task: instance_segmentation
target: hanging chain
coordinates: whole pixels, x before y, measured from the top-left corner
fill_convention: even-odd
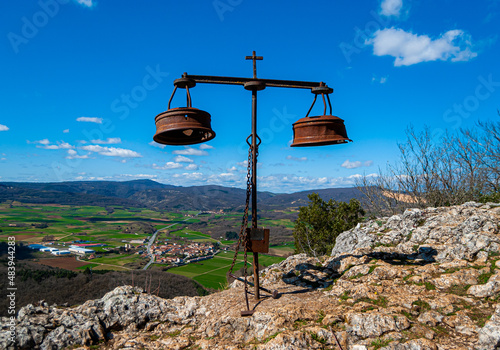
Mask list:
[[[247,143],[249,146],[248,158],[247,163],[247,179],[246,200],[245,207],[240,230],[239,237],[232,263],[229,270],[228,274],[232,274],[237,258],[239,251],[240,246],[244,246],[244,275],[245,295],[247,310],[249,310],[248,293],[248,285],[247,281],[248,273],[248,262],[247,255],[249,244],[249,237],[246,231],[248,224],[248,214],[251,194],[252,192],[252,169],[253,153],[255,152],[255,156],[257,159],[258,151],[258,144],[254,150],[252,146],[248,141],[250,135],[247,139]],[[251,220],[254,220],[253,216]]]
[[[248,225],[248,213],[251,193],[252,187],[251,181],[251,177],[252,173],[251,174],[252,147],[250,146],[248,154],[247,177],[246,201],[239,237],[238,243],[235,250],[235,254],[230,268],[229,273],[232,273],[234,266],[236,262],[240,246],[245,243],[244,240],[246,240],[246,234],[245,232]]]

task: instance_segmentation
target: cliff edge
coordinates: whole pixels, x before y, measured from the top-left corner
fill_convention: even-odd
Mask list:
[[[203,297],[178,297],[168,300],[144,293],[140,289],[129,286],[118,287],[100,299],[92,300],[73,308],[50,306],[45,303],[23,307],[16,318],[17,349],[194,349],[336,349],[351,350],[380,349],[389,350],[500,349],[500,204],[480,204],[470,202],[460,206],[408,210],[403,214],[369,221],[339,235],[331,256],[312,258],[300,253],[261,272],[261,285],[270,290],[278,290],[279,297],[274,299],[265,293],[257,304],[250,295],[250,306],[256,311],[251,317],[241,317],[240,312],[245,309],[243,283],[236,281],[226,290]],[[0,348],[14,348],[8,337],[8,319],[1,319]]]

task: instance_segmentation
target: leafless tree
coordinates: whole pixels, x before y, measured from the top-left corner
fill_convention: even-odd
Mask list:
[[[378,176],[364,176],[358,179],[357,188],[365,194],[366,201],[374,214],[393,214],[401,212],[410,207],[444,206],[461,204],[467,201],[480,201],[487,197],[500,191],[500,122],[478,122],[474,129],[463,129],[453,134],[447,133],[439,138],[434,138],[431,131],[427,126],[422,132],[416,132],[412,126],[406,130],[407,141],[399,144],[400,156],[400,161],[394,164],[388,164],[385,171],[379,170]]]

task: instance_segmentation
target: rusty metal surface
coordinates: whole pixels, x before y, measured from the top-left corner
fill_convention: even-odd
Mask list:
[[[249,250],[255,253],[269,253],[269,243],[270,231],[269,229],[251,228],[247,228],[247,233],[250,237],[249,244]]]
[[[249,81],[244,84],[244,88],[247,90],[254,91],[252,90],[259,91],[264,90],[266,87],[265,83],[259,80],[251,80],[253,81]]]
[[[237,77],[212,76],[198,75],[189,75],[186,73],[184,73],[183,77],[192,79],[197,83],[215,84],[234,85],[245,85],[245,83],[256,80],[264,84],[268,87],[293,88],[311,89],[320,86],[320,82],[291,81],[291,80],[264,79],[260,79]]]
[[[196,86],[196,82],[192,79],[191,79],[183,77],[175,80],[174,81],[174,85],[177,87],[184,88],[189,87],[187,88],[192,88]]]
[[[301,118],[293,124],[293,129],[294,137],[291,146],[292,147],[320,146],[346,143],[352,141],[348,138],[343,119],[330,115],[321,115],[323,116]]]
[[[247,310],[245,311],[241,311],[241,316],[244,317],[252,316],[254,314],[255,310]]]
[[[200,143],[208,141],[214,138],[216,134],[211,127],[211,117],[209,113],[192,107],[183,107],[170,109],[156,116],[155,120],[156,126],[156,133],[152,139],[160,144],[175,145],[188,145]]]

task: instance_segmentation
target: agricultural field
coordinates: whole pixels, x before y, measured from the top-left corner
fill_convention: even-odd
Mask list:
[[[71,257],[60,257],[52,258],[38,259],[36,262],[41,265],[47,265],[45,266],[55,267],[68,270],[77,271],[84,269],[89,265],[85,262],[77,261],[74,256]]]
[[[226,274],[229,270],[234,256],[234,252],[222,252],[215,256],[214,258],[182,266],[169,269],[168,272],[185,276],[193,279],[205,287],[213,289],[224,289],[227,284]],[[259,265],[267,266],[284,261],[283,257],[272,256],[260,254],[259,257]],[[237,271],[244,267],[244,254],[239,252],[233,272]],[[253,263],[253,254],[247,254],[248,267],[250,270]]]
[[[16,236],[16,242],[22,242],[26,245],[36,243],[45,245],[63,250],[76,241],[81,241],[106,244],[101,247],[91,247],[100,258],[95,259],[95,265],[101,265],[96,269],[123,270],[133,267],[138,268],[141,260],[147,260],[139,255],[131,254],[114,254],[110,252],[122,248],[126,243],[132,240],[140,240],[149,238],[154,231],[185,220],[184,214],[158,212],[147,209],[113,207],[54,205],[30,204],[13,202],[11,203],[0,203],[0,241],[6,241],[9,236]],[[52,266],[54,261],[60,260],[62,265],[67,265],[63,262],[69,257],[55,257],[48,253],[39,253],[42,257],[39,262]],[[71,265],[68,269],[74,269],[79,267]],[[82,261],[77,264],[84,265],[88,264]]]
[[[294,242],[290,242],[282,244],[271,245],[269,249],[269,253],[274,255],[283,256],[287,256],[292,255],[295,251],[295,247]]]
[[[238,232],[241,221],[241,213],[214,214],[189,211],[179,213],[161,212],[148,209],[117,207],[28,204],[16,202],[0,203],[0,241],[7,241],[8,236],[15,236],[18,243],[28,244],[37,243],[60,249],[66,249],[76,241],[103,243],[103,247],[89,247],[95,252],[95,259],[77,258],[73,255],[62,257],[55,257],[49,253],[36,252],[36,263],[78,271],[87,269],[126,271],[143,268],[150,259],[142,254],[147,250],[143,245],[129,252],[124,250],[125,243],[135,240],[149,239],[155,231],[159,230],[155,243],[162,244],[175,242],[179,244],[200,243],[213,243],[223,247],[230,247],[238,241],[233,238],[226,241],[224,233],[228,231]],[[233,259],[233,251],[223,251],[211,259],[169,269],[170,272],[192,278],[204,286],[213,289],[223,288],[226,283],[226,274]],[[292,255],[294,248],[289,236],[285,235],[270,246],[270,253],[277,256],[259,255],[259,264],[267,266],[283,260],[283,256]],[[280,226],[282,230],[291,230],[293,224],[290,218],[279,218],[272,214],[270,219],[260,218],[262,226],[271,227],[271,232]],[[243,255],[239,254],[234,271],[243,268]],[[166,267],[161,264],[152,264],[154,269]],[[253,260],[253,256],[249,254],[248,261],[251,266]]]

